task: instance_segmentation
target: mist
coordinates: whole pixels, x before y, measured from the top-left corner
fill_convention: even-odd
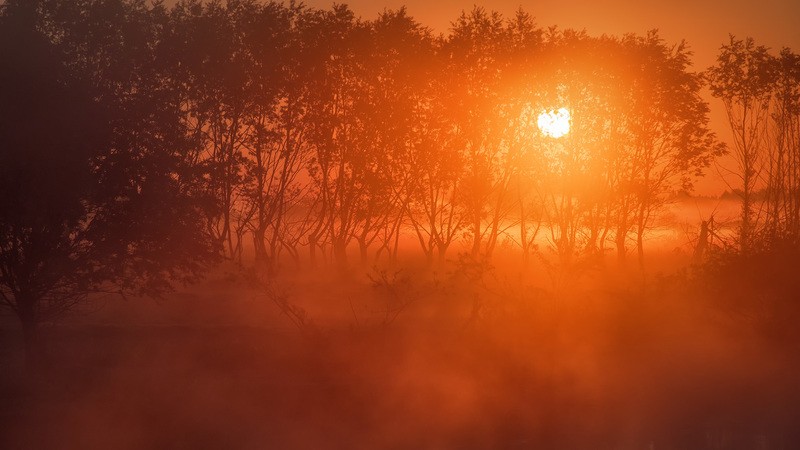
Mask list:
[[[585,279],[557,293],[508,268],[490,268],[476,276],[455,264],[441,273],[407,267],[382,283],[378,269],[352,272],[344,280],[338,271],[299,272],[262,286],[234,271],[214,273],[204,282],[157,302],[146,299],[98,299],[93,311],[81,312],[47,329],[50,360],[46,379],[34,389],[21,380],[21,343],[17,330],[3,326],[4,405],[3,448],[466,448],[788,448],[797,441],[798,387],[797,332],[760,327],[747,316],[721,308],[702,280],[685,273],[654,278],[642,287]],[[287,318],[286,304],[308,315],[301,325]],[[401,305],[406,306],[389,320],[385,311]]]
[[[278,448],[287,449],[788,449],[800,446],[800,302],[796,263],[800,257],[800,59],[790,48],[770,49],[751,37],[722,36],[714,65],[697,68],[691,48],[654,30],[639,34],[602,34],[541,24],[523,8],[509,15],[478,6],[453,14],[449,29],[435,32],[402,7],[364,18],[345,5],[322,8],[268,1],[8,0],[0,5],[0,449]],[[728,119],[720,135],[712,124],[712,110]]]

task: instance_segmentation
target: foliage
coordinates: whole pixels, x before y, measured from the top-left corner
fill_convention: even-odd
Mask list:
[[[112,292],[157,295],[171,288],[171,283],[195,281],[214,254],[212,246],[202,236],[199,218],[207,206],[187,156],[192,144],[182,127],[179,102],[172,85],[165,82],[150,35],[164,19],[163,9],[146,9],[139,3],[107,2],[9,2],[0,16],[0,58],[4,61],[0,94],[0,193],[0,298],[21,320],[29,348],[34,345],[37,325],[57,318],[94,292]],[[95,15],[105,20],[82,20],[81,14]]]
[[[728,185],[740,196],[742,208],[738,242],[740,252],[745,254],[763,249],[764,245],[777,240],[796,240],[800,234],[800,206],[797,194],[800,177],[800,164],[795,156],[800,148],[800,111],[798,107],[800,87],[800,57],[788,49],[783,49],[778,56],[773,56],[767,48],[756,44],[752,38],[740,39],[731,36],[728,44],[723,45],[715,65],[708,69],[707,76],[713,95],[721,99],[724,104],[733,136],[735,168],[726,170],[729,179],[736,180]]]

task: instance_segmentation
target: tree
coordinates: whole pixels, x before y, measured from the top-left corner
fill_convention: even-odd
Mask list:
[[[789,48],[784,48],[774,60],[776,73],[771,121],[771,137],[772,143],[768,160],[767,200],[768,208],[767,219],[767,231],[772,239],[788,239],[796,241],[800,238],[800,55],[795,54]]]
[[[459,82],[454,83],[446,106],[463,146],[462,150],[465,171],[460,188],[468,228],[472,257],[490,256],[497,242],[502,221],[512,210],[507,188],[515,168],[514,161],[518,154],[517,149],[508,141],[508,133],[513,131],[517,105],[507,97],[509,92],[504,86],[511,62],[514,28],[508,26],[500,14],[475,7],[470,13],[464,12],[454,24],[450,35],[441,47],[446,61],[448,74]]]
[[[35,369],[42,361],[39,325],[59,317],[98,291],[156,295],[170,289],[172,282],[195,280],[213,257],[213,249],[201,230],[204,204],[185,158],[191,144],[181,125],[179,99],[159,73],[151,44],[158,25],[166,22],[161,8],[147,9],[137,2],[10,1],[0,14],[0,57],[4,62],[0,74],[0,280],[0,298],[22,321],[28,365]]]
[[[436,259],[439,263],[443,262],[449,248],[457,238],[464,225],[465,216],[461,194],[464,166],[463,143],[455,129],[452,121],[446,111],[447,97],[442,93],[450,91],[449,78],[444,70],[437,66],[423,94],[424,98],[418,106],[414,133],[414,143],[406,159],[409,175],[413,182],[407,185],[409,200],[406,213],[414,233],[429,264]]]
[[[241,261],[243,235],[253,214],[242,201],[243,169],[246,147],[254,131],[253,113],[258,110],[259,87],[256,81],[259,69],[254,51],[266,42],[257,43],[253,37],[264,37],[260,28],[262,12],[266,8],[253,0],[213,1],[206,3],[196,0],[178,3],[171,12],[170,27],[164,35],[171,52],[172,74],[183,88],[184,125],[202,145],[197,147],[194,164],[204,171],[206,194],[215,200],[216,207],[208,210],[206,220],[207,232],[223,247],[228,258]]]
[[[708,69],[706,74],[713,95],[723,101],[730,126],[733,133],[733,147],[737,168],[730,173],[741,181],[741,198],[742,202],[741,223],[739,233],[739,245],[744,254],[749,253],[757,221],[754,194],[758,187],[763,168],[768,136],[767,131],[769,116],[769,106],[773,91],[774,75],[774,65],[766,47],[756,45],[752,37],[743,40],[730,36],[729,44],[722,46],[716,65]]]
[[[631,147],[628,152],[631,170],[627,182],[633,190],[634,209],[633,214],[639,264],[642,269],[644,265],[644,234],[659,210],[674,192],[691,190],[693,179],[701,175],[714,159],[725,152],[725,147],[708,128],[708,105],[700,96],[702,78],[700,74],[690,72],[690,53],[684,42],[672,47],[667,46],[654,30],[644,36],[626,36],[619,42],[627,57],[625,68],[626,76],[631,77],[625,103],[625,131],[630,134]]]
[[[252,57],[256,69],[253,74],[254,96],[246,124],[251,130],[244,142],[241,209],[247,226],[252,235],[256,264],[272,272],[276,271],[282,249],[296,252],[296,234],[292,228],[291,216],[305,191],[298,178],[306,164],[309,151],[306,141],[306,128],[303,123],[308,93],[303,83],[304,65],[298,56],[302,51],[302,46],[291,27],[305,12],[299,7],[285,8],[273,2],[261,7],[245,40],[240,44]]]
[[[343,269],[347,264],[347,248],[353,237],[359,200],[366,186],[356,178],[364,172],[358,173],[353,170],[353,163],[360,158],[365,162],[363,151],[354,144],[357,137],[355,131],[354,102],[360,93],[358,70],[357,42],[366,30],[347,6],[337,5],[330,11],[317,11],[304,17],[299,25],[304,41],[309,47],[309,57],[312,61],[308,81],[312,94],[310,98],[307,119],[310,126],[309,137],[312,153],[308,163],[308,169],[316,194],[312,207],[315,223],[308,236],[312,262],[315,263],[317,248],[331,247],[335,261]]]
[[[610,218],[616,211],[618,201],[624,200],[613,176],[617,156],[624,153],[624,143],[617,132],[619,115],[614,110],[619,103],[614,81],[612,66],[606,53],[609,46],[608,40],[589,37],[585,32],[551,29],[546,36],[546,48],[541,67],[537,68],[535,81],[539,86],[529,98],[536,113],[565,106],[571,114],[569,134],[557,139],[539,135],[533,142],[537,145],[532,150],[539,160],[539,195],[551,245],[557,256],[560,275],[572,276],[576,270],[586,266],[585,262],[592,261],[605,244]]]
[[[362,264],[367,262],[368,249],[375,241],[380,244],[378,252],[386,250],[391,260],[395,258],[402,225],[407,213],[416,180],[413,176],[415,146],[419,144],[419,117],[431,77],[430,67],[433,59],[433,40],[429,31],[408,15],[404,7],[396,11],[385,11],[376,20],[368,22],[368,30],[361,60],[363,65],[362,92],[354,104],[356,121],[355,133],[359,136],[354,142],[370,157],[365,166],[358,170],[364,171],[368,187],[355,232],[355,237],[360,249]]]

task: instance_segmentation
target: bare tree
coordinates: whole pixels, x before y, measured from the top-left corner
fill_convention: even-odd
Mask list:
[[[735,170],[728,170],[729,174],[740,180],[742,207],[739,241],[740,249],[745,254],[749,252],[758,219],[759,209],[754,198],[763,169],[768,136],[769,106],[773,91],[774,67],[766,47],[756,45],[752,38],[741,40],[731,36],[728,44],[722,46],[716,65],[708,69],[707,74],[712,93],[716,97],[722,99],[733,135],[733,151],[737,166]]]

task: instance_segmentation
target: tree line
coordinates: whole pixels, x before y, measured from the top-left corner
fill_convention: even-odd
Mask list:
[[[274,273],[289,265],[351,264],[395,260],[409,241],[434,265],[462,246],[471,258],[489,258],[502,245],[516,246],[526,266],[533,255],[548,252],[555,264],[570,270],[592,263],[611,249],[622,262],[633,252],[641,265],[644,259],[644,237],[674,193],[691,190],[692,184],[727,149],[708,128],[708,105],[699,94],[709,81],[713,94],[724,99],[737,139],[733,146],[744,188],[740,247],[747,249],[755,226],[796,235],[800,220],[798,184],[798,56],[785,49],[777,59],[747,39],[724,47],[717,65],[704,74],[693,70],[688,45],[667,43],[656,33],[593,37],[581,31],[541,27],[523,10],[509,17],[477,7],[458,16],[447,33],[436,35],[401,8],[365,21],[343,4],[320,10],[297,3],[182,0],[172,7],[140,0],[7,0],[0,9],[0,296],[30,330],[94,292],[160,293],[176,280],[191,281],[222,257]],[[539,113],[565,107],[571,112],[571,131],[560,139],[544,136],[535,124]],[[768,187],[769,201],[757,215],[750,195],[761,183]]]
[[[785,244],[797,245],[800,229],[800,56],[785,47],[776,57],[766,47],[756,44],[753,38],[739,39],[731,36],[729,42],[722,46],[716,64],[706,72],[712,95],[722,100],[731,130],[734,166],[723,169],[733,188],[741,198],[742,208],[737,246],[745,254]]]

